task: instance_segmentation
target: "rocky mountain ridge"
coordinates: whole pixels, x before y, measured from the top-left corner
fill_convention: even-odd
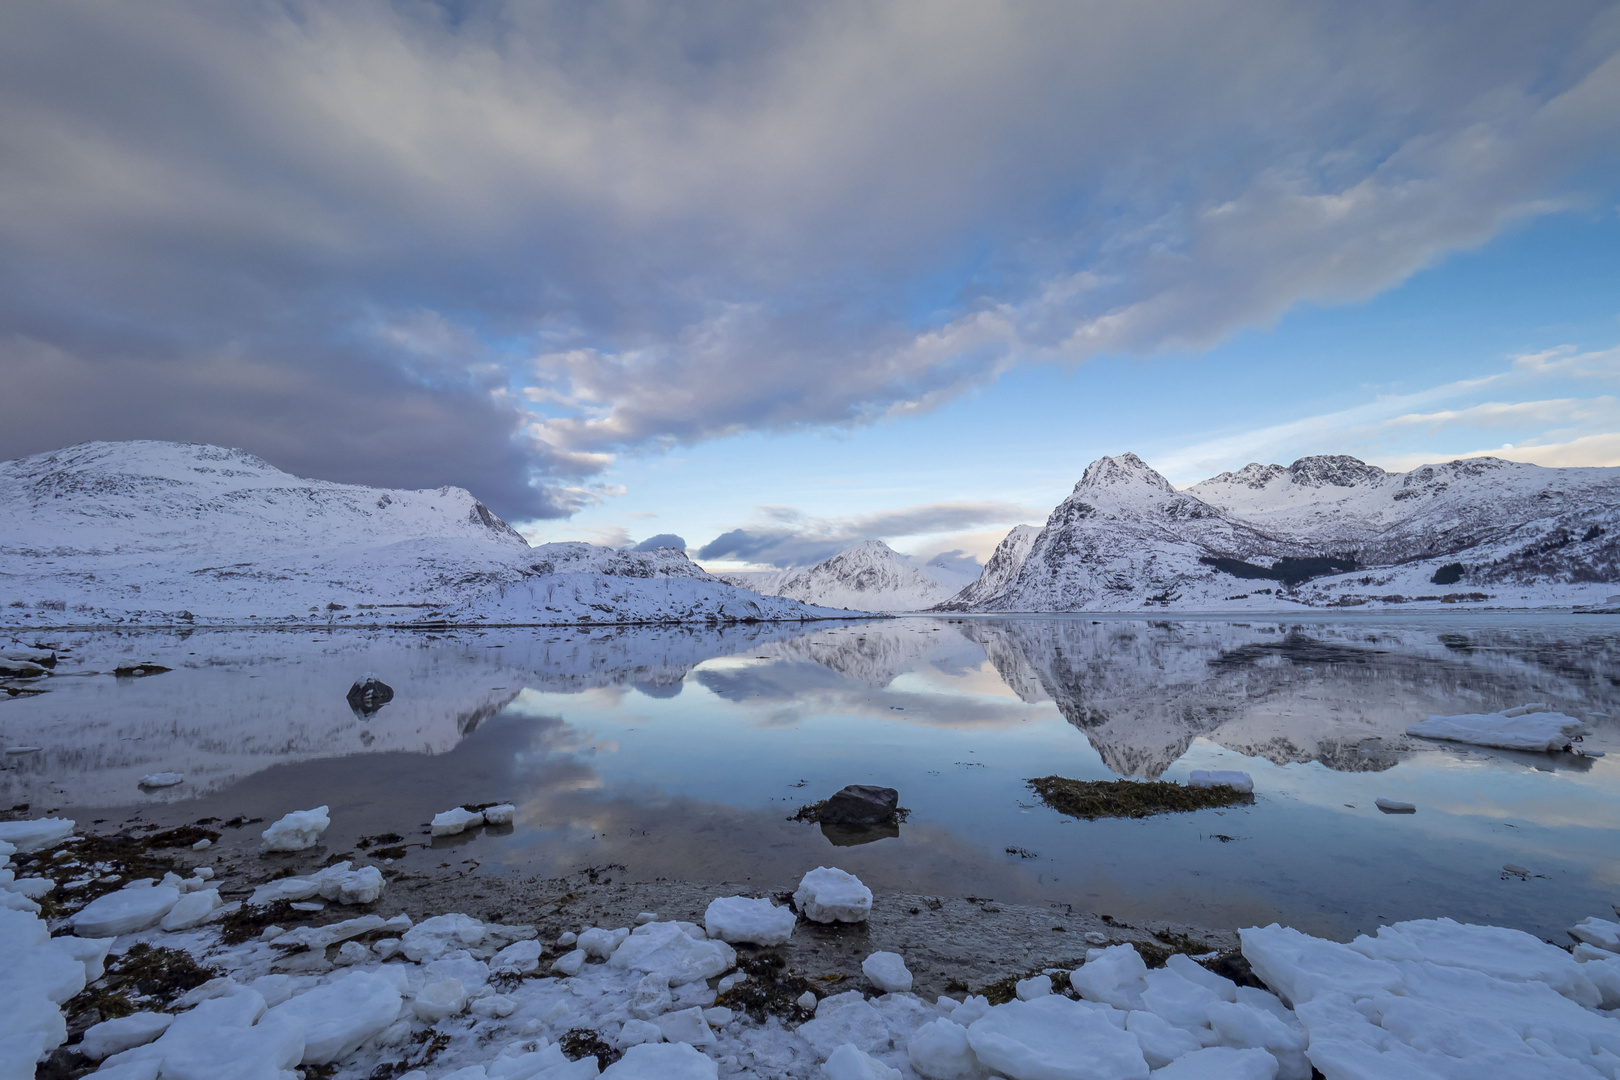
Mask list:
[[[1492,458],[1469,458],[1393,474],[1344,454],[1303,458],[1289,466],[1252,464],[1179,491],[1138,457],[1128,453],[1096,460],[1031,541],[1015,575],[1007,574],[1022,538],[992,559],[979,581],[940,606],[944,610],[990,611],[1267,610],[1281,607],[1483,603],[1520,607],[1601,603],[1620,586],[1620,468],[1546,468]]]

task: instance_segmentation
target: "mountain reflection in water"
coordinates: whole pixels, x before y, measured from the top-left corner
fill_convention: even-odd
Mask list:
[[[142,807],[148,820],[265,815],[332,801],[334,852],[366,833],[403,832],[456,802],[516,801],[520,811],[512,833],[458,838],[484,869],[555,873],[613,861],[633,876],[780,884],[819,863],[842,865],[879,889],[948,892],[1214,924],[1280,920],[1325,933],[1351,933],[1391,919],[1438,915],[1515,925],[1555,939],[1579,916],[1606,912],[1620,876],[1620,759],[1518,754],[1407,739],[1404,727],[1430,713],[1479,712],[1540,700],[1589,721],[1588,748],[1614,751],[1618,625],[1604,617],[1459,612],[1445,616],[1155,620],[1114,617],[915,617],[841,625],[468,631],[439,634],[223,632],[60,635],[66,654],[41,695],[0,700],[0,742],[44,749],[3,759],[0,798],[94,818]],[[1191,768],[1241,768],[1255,775],[1256,805],[1136,821],[1074,822],[1040,805],[1024,782],[1034,775],[1184,779]],[[895,786],[912,816],[890,836],[838,836],[788,817],[850,782]],[[343,701],[351,681],[373,670],[396,690],[393,702],[362,718]],[[135,681],[91,674],[133,657],[175,670]],[[1419,813],[1393,820],[1372,808],[1379,795],[1415,802]],[[140,775],[183,771],[183,785],[142,793]],[[1532,878],[1503,877],[1504,862],[1530,867]]]

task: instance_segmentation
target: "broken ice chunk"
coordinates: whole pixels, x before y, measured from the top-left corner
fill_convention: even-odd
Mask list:
[[[1203,788],[1226,786],[1243,793],[1253,793],[1253,782],[1251,776],[1246,772],[1231,770],[1209,770],[1195,769],[1190,772],[1188,787]]]
[[[1518,709],[1486,714],[1433,715],[1406,728],[1407,735],[1509,749],[1548,752],[1569,749],[1573,741],[1587,733],[1584,724],[1576,718],[1561,713],[1548,711],[1524,712],[1537,706],[1523,706]]]
[[[512,824],[515,814],[516,807],[512,804],[501,804],[494,806],[488,807],[482,811],[484,822],[491,826],[506,826]]]
[[[1088,953],[1087,962],[1070,975],[1071,986],[1083,998],[1122,1009],[1142,1009],[1141,995],[1146,988],[1147,967],[1132,944],[1121,944]]]
[[[1386,813],[1393,814],[1404,814],[1415,813],[1416,809],[1415,804],[1385,797],[1379,797],[1374,800],[1376,808]]]
[[[663,974],[671,987],[675,987],[720,975],[736,965],[736,952],[722,941],[695,938],[675,922],[658,922],[637,927],[612,954],[608,962],[610,966]],[[692,927],[701,936],[702,929]]]
[[[209,920],[215,911],[224,905],[218,889],[206,889],[183,895],[161,919],[160,928],[166,931],[175,932],[194,928]]]
[[[455,835],[484,824],[485,818],[482,812],[468,810],[462,807],[457,807],[434,815],[431,824],[431,835],[435,837]]]
[[[155,789],[178,785],[184,781],[184,774],[176,772],[159,772],[142,776],[138,782],[138,787]]]
[[[716,1040],[699,1007],[661,1014],[653,1022],[657,1024],[665,1040],[672,1043],[685,1043],[699,1047],[713,1044]]]
[[[1606,920],[1596,917],[1589,917],[1577,923],[1569,932],[1577,940],[1611,952],[1620,953],[1620,923]]]
[[[590,926],[580,933],[577,942],[579,948],[584,950],[588,956],[606,959],[631,935],[628,927],[609,930]]]
[[[583,949],[576,949],[559,958],[552,964],[550,970],[565,976],[573,976],[578,974],[585,965],[587,955]]]
[[[148,879],[142,879],[146,885],[139,887],[133,882],[126,887],[93,900],[68,919],[75,933],[83,937],[111,937],[146,929],[157,924],[180,899],[179,889],[153,886]]]
[[[734,896],[714,899],[706,908],[704,920],[708,936],[735,944],[743,943],[764,946],[782,945],[790,939],[797,921],[793,912],[785,907],[778,907],[769,900]]]
[[[1020,1000],[1029,1000],[1051,994],[1053,989],[1051,977],[1043,973],[1023,980],[1018,980],[1015,984],[1015,996]]]
[[[71,836],[75,823],[72,819],[56,818],[43,818],[34,820],[0,822],[0,843],[10,844],[16,851],[28,853],[48,847]]]
[[[512,944],[499,951],[490,961],[491,971],[503,973],[526,974],[537,969],[542,947],[538,940],[530,939]]]
[[[868,955],[862,963],[862,972],[872,984],[885,993],[898,993],[910,991],[913,983],[913,977],[899,953],[880,951]]]
[[[1149,1068],[1136,1038],[1107,1018],[1111,1010],[1102,1010],[1061,996],[1051,995],[1031,1001],[1012,1001],[995,1007],[968,1028],[968,1039],[981,1064],[1016,1080],[1087,1075],[1077,1072],[1074,1063],[1085,1061],[1090,1075],[1111,1080],[1148,1080]]]
[[[872,905],[872,893],[858,878],[838,868],[818,867],[804,875],[794,895],[794,901],[803,915],[810,921],[821,923],[845,922],[849,923],[864,922],[869,915]]]
[[[1165,1067],[1153,1073],[1154,1080],[1270,1080],[1277,1076],[1278,1063],[1269,1053],[1259,1049],[1240,1049],[1218,1046],[1196,1050],[1181,1057]]]
[[[712,1060],[691,1046],[680,1043],[644,1043],[627,1048],[623,1057],[601,1073],[602,1080],[717,1080],[719,1066]]]
[[[437,959],[450,952],[477,946],[485,940],[487,933],[485,925],[480,921],[464,914],[454,913],[424,919],[405,932],[401,940],[401,950],[407,958],[415,962]]]
[[[285,1018],[297,1026],[304,1038],[303,1065],[322,1065],[337,1061],[351,1054],[367,1039],[380,1032],[393,1022],[400,1010],[401,996],[391,981],[379,975],[365,972],[352,972],[335,981],[293,997],[269,1011],[264,1019]],[[429,982],[413,1007],[423,1019],[421,1000],[436,984]],[[455,999],[452,992],[429,1000],[447,1006]],[[461,1011],[458,1005],[434,1019]]]
[[[926,1080],[975,1080],[984,1073],[969,1043],[967,1028],[948,1019],[940,1018],[918,1028],[906,1044],[907,1057],[913,1069]],[[900,1077],[899,1072],[893,1072],[893,1076]]]
[[[468,1000],[466,991],[460,980],[452,978],[424,984],[412,1004],[412,1011],[417,1018],[425,1023],[433,1024],[449,1016],[459,1014],[466,1006]]]
[[[902,1080],[902,1074],[851,1044],[844,1044],[835,1050],[822,1066],[821,1073],[823,1080]],[[920,1073],[934,1080],[933,1074]]]
[[[289,812],[261,833],[265,851],[299,851],[315,846],[331,823],[328,814],[329,807],[324,805],[310,810]]]
[[[151,1042],[162,1034],[175,1019],[172,1015],[155,1012],[138,1012],[98,1023],[85,1031],[78,1051],[94,1061],[99,1061],[113,1054]]]

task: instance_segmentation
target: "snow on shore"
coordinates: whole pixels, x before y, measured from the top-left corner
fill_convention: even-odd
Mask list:
[[[9,844],[0,855],[0,995],[10,1024],[0,1040],[0,1076],[23,1078],[69,1039],[62,1006],[139,946],[179,949],[222,974],[158,1008],[100,1022],[67,1045],[109,1080],[161,1080],[229,1076],[292,1080],[297,1066],[332,1066],[325,1075],[347,1079],[390,1073],[416,1080],[578,1080],[599,1074],[610,1079],[726,1077],[1126,1080],[1227,1077],[1308,1080],[1313,1066],[1329,1079],[1616,1077],[1620,1052],[1620,924],[1586,919],[1574,954],[1520,932],[1441,919],[1399,923],[1343,945],[1275,925],[1241,931],[1242,953],[1269,989],[1235,983],[1183,955],[1152,971],[1130,943],[1094,948],[1073,972],[1054,968],[1019,981],[1017,998],[995,1005],[979,995],[926,1002],[894,986],[810,987],[788,1005],[779,968],[747,963],[720,936],[743,942],[734,919],[706,927],[643,915],[634,928],[584,928],[541,943],[534,928],[447,914],[419,920],[370,912],[225,943],[215,923],[238,906],[218,907],[218,884],[203,874],[130,881],[65,922],[104,937],[50,936],[36,899],[53,891],[47,878],[14,879]],[[875,953],[867,968],[903,972],[903,957]]]
[[[779,597],[764,597],[713,578],[674,550],[622,551],[577,542],[533,546],[461,488],[414,491],[390,490],[296,478],[241,450],[163,442],[86,443],[61,451],[0,463],[0,598],[0,623],[11,626],[328,624],[339,625],[404,625],[428,623],[591,624],[714,622],[849,617]]]

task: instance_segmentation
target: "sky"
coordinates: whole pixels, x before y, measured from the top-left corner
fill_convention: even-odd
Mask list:
[[[1552,466],[1620,465],[1620,5],[1609,3],[982,2],[759,4],[416,2],[56,3],[0,7],[0,460],[96,439],[161,438],[241,446],[296,474],[392,487],[466,486],[535,541],[577,538],[618,545],[678,537],[707,567],[793,566],[870,537],[922,557],[953,550],[983,560],[1012,524],[1039,523],[1098,455],[1134,451],[1180,486],[1252,462],[1343,452],[1391,469],[1482,452]]]

